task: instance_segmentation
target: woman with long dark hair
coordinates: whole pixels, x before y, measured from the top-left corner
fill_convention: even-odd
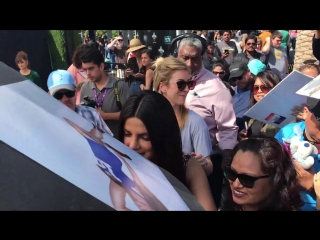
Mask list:
[[[201,166],[195,158],[188,156],[184,159],[181,145],[181,139],[179,126],[173,109],[170,103],[165,97],[158,93],[148,90],[144,90],[132,94],[124,105],[120,115],[119,126],[119,140],[138,153],[158,166],[166,170],[174,176],[188,188],[202,206],[207,210],[217,210],[211,194],[207,178]]]
[[[270,91],[278,84],[281,80],[280,76],[276,73],[275,73],[270,70],[266,70],[261,72],[256,75],[254,80],[254,84],[252,88],[250,100],[250,107],[252,107],[258,102]],[[239,132],[238,139],[241,140],[246,139],[251,136],[256,135],[263,135],[271,137],[275,136],[280,129],[270,124],[264,123],[255,119],[250,119],[248,123],[248,130],[244,129]]]
[[[229,181],[229,185],[225,201],[221,210],[238,211],[284,211],[299,210],[304,204],[300,196],[300,187],[297,178],[297,173],[294,164],[285,148],[275,139],[270,137],[255,137],[239,142],[233,151],[232,160],[231,164],[226,166],[225,171],[227,177]]]

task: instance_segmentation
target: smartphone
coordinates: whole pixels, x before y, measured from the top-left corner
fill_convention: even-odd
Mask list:
[[[227,48],[226,50],[225,48],[224,53],[229,54],[229,50]]]

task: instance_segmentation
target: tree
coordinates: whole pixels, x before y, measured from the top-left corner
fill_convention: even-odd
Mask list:
[[[317,59],[313,56],[312,49],[312,38],[314,34],[314,30],[298,30],[297,32],[296,47],[294,61],[294,68],[295,70],[299,69],[301,63],[302,63],[307,60],[312,59]]]
[[[102,35],[107,33],[107,30],[95,30],[98,34],[99,36],[103,36]],[[117,37],[119,33],[119,30],[112,30],[112,37]],[[85,34],[86,33],[88,36],[89,30],[83,30]],[[111,37],[109,36],[108,36],[109,38]]]

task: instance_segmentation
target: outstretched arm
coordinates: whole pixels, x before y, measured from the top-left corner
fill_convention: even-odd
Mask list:
[[[195,158],[191,158],[188,162],[188,164],[186,172],[186,178],[187,186],[192,194],[196,197],[197,201],[201,204],[206,211],[217,211],[217,208],[212,196],[207,177],[203,169],[196,159]]]

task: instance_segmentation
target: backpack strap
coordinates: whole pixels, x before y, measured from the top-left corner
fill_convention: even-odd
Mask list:
[[[116,80],[114,83],[114,90],[116,101],[116,103],[120,111],[122,110],[122,105],[120,99],[119,91],[118,86],[118,82],[121,80],[117,79]]]

